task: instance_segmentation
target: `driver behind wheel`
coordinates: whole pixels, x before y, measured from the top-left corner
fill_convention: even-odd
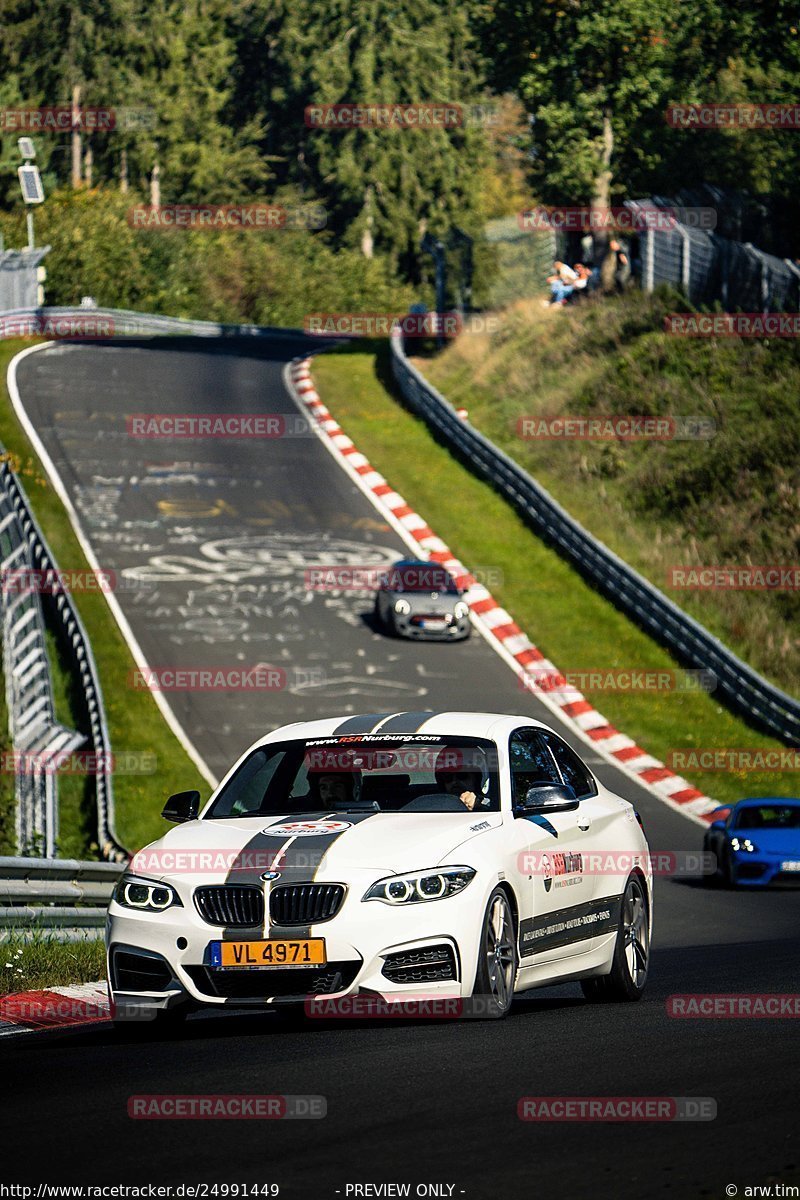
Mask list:
[[[468,810],[487,806],[489,801],[485,793],[488,786],[488,776],[484,770],[464,763],[463,751],[453,748],[444,748],[438,755],[435,766],[435,775],[437,784],[442,791],[460,800]]]

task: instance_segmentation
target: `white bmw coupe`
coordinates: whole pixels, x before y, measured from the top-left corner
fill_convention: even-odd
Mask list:
[[[108,979],[115,1021],[125,1024],[148,1019],[169,1023],[195,1009],[295,1006],[370,998],[382,1004],[455,997],[465,1013],[505,1016],[516,992],[578,979],[587,999],[631,1001],[640,998],[647,979],[652,921],[652,877],[647,843],[634,807],[602,785],[560,735],[527,717],[468,712],[405,712],[354,716],[288,725],[259,740],[237,761],[200,813],[197,791],[171,796],[162,815],[179,826],[134,856],[117,886],[107,919]]]

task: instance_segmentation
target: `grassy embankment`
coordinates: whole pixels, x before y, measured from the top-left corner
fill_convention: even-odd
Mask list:
[[[531,638],[562,670],[668,670],[676,666],[669,655],[594,591],[554,552],[533,535],[503,499],[476,478],[435,441],[425,425],[405,411],[393,392],[386,344],[360,343],[315,359],[314,376],[323,399],[358,447],[470,568],[493,568],[503,579],[492,591]],[[775,749],[778,743],[758,734],[720,705],[712,694],[668,691],[632,692],[587,690],[587,695],[606,717],[662,761],[675,749],[721,747]],[[768,772],[716,773],[684,771],[693,784],[723,802],[749,794],[798,794],[800,778],[787,774],[779,778]],[[464,697],[465,706],[480,707],[480,696]],[[520,692],[519,710],[526,708],[526,696]]]

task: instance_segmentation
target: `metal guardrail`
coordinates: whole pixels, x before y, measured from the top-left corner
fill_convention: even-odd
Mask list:
[[[25,544],[30,565],[35,572],[52,572],[48,588],[52,595],[54,619],[60,624],[64,644],[69,654],[84,697],[92,751],[97,767],[94,778],[96,797],[98,844],[105,858],[122,859],[128,855],[116,838],[113,827],[113,805],[112,756],[99,677],[87,634],[71,597],[62,585],[54,557],[32,512],[21,484],[7,464],[3,464],[3,482]],[[55,793],[53,789],[50,802],[53,807],[45,832],[44,852],[51,855],[56,852],[57,816],[55,810]],[[34,769],[34,778],[44,781],[45,787],[54,789],[57,776],[44,766]],[[79,740],[55,747],[54,752],[65,751],[86,742],[84,735],[75,735]],[[4,642],[4,656],[12,656],[15,652],[9,643]],[[22,748],[11,729],[15,752]],[[29,849],[25,838],[19,838],[21,849]],[[8,687],[9,673],[7,664],[6,677]],[[51,690],[47,666],[48,686]]]
[[[60,307],[26,308],[0,312],[0,338],[39,336],[58,338],[68,340],[156,334],[217,337],[243,337],[266,338],[301,336],[308,337],[304,330],[243,324],[227,324],[209,321],[195,320],[86,305]]]
[[[716,679],[716,694],[753,724],[789,745],[800,746],[800,702],[768,682],[710,633],[575,521],[546,491],[512,459],[466,422],[406,358],[401,334],[396,333],[391,340],[393,375],[406,401],[473,470],[506,497],[538,535],[556,548],[586,579],[678,659],[692,667],[713,672]]]
[[[220,338],[231,337],[277,338],[307,335],[301,330],[189,320],[153,314],[83,305],[63,307],[25,308],[0,313],[0,337],[44,336],[69,340],[144,335],[182,335]],[[52,588],[54,608],[85,699],[92,751],[97,767],[95,776],[98,843],[104,858],[121,861],[128,855],[115,836],[112,756],[99,678],[89,641],[72,599],[56,579]],[[44,854],[56,853],[58,832],[56,775],[42,767],[17,776],[18,846],[25,853],[41,845]],[[41,696],[8,694],[12,741],[16,751],[34,749],[25,736],[31,717],[50,718],[51,739],[35,749],[66,753],[87,740],[54,724],[51,686],[44,647],[44,633],[39,598],[29,598],[29,606],[38,610],[37,640]],[[57,570],[54,558],[31,511],[21,485],[5,463],[0,481],[15,516],[8,523],[22,531],[16,542],[25,544],[25,562],[13,557],[2,566],[28,566],[38,570]],[[4,629],[4,648],[7,686],[15,677],[17,635],[27,637],[27,627],[13,625],[10,618]],[[7,514],[0,496],[0,521]],[[37,709],[30,707],[38,700],[43,701]]]
[[[0,857],[0,943],[9,936],[42,937],[58,940],[73,940],[89,936],[98,936],[104,927],[107,908],[115,885],[124,868],[119,864],[22,857]]]
[[[13,769],[15,780],[17,847],[24,853],[55,854],[58,840],[57,778],[50,765],[58,755],[68,753],[86,742],[85,735],[63,727],[56,718],[40,593],[30,584],[35,567],[34,550],[26,522],[27,507],[20,486],[6,461],[0,465],[0,607],[2,611],[3,663],[10,737],[14,754],[3,770]]]

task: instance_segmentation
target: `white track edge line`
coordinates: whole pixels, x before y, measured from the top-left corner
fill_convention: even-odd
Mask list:
[[[17,381],[17,366],[24,358],[38,351],[50,349],[59,344],[51,341],[24,349],[10,361],[7,372],[7,386],[15,413],[40,460],[67,514],[74,533],[89,564],[97,574],[101,569],[91,544],[82,527],[80,519],[55,465],[31,421],[23,405]],[[154,689],[151,694],[169,729],[210,786],[215,789],[218,785],[217,780],[184,729],[168,702],[160,691]],[[145,673],[151,669],[139,643],[113,592],[105,591],[105,599],[139,670]]]

